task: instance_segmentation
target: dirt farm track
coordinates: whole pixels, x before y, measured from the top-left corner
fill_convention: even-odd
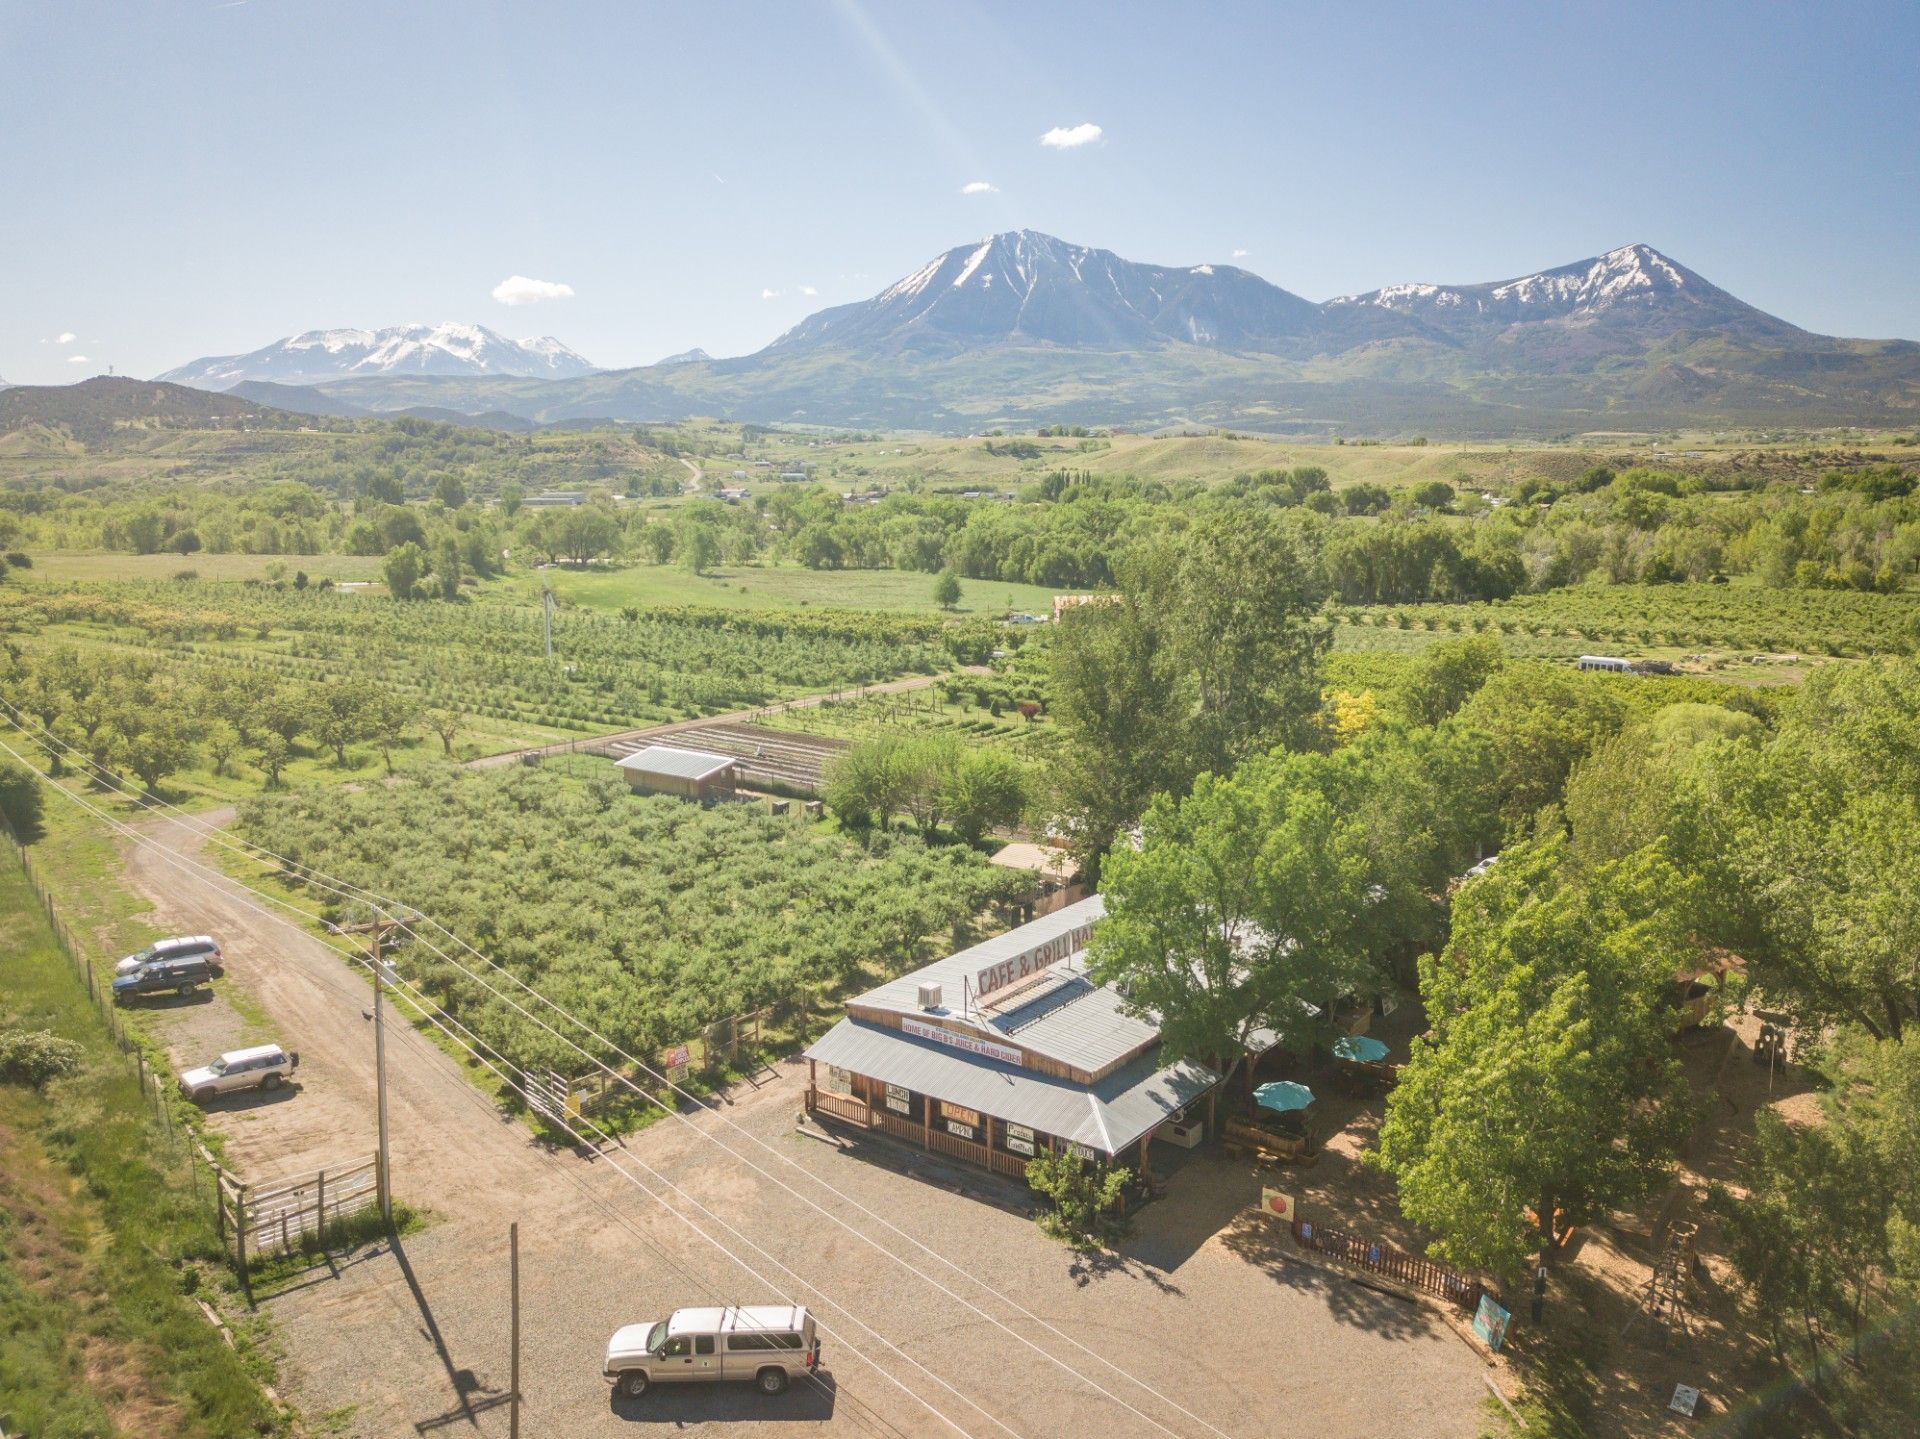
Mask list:
[[[354,1435],[507,1435],[509,1223],[521,1225],[524,1435],[567,1439],[692,1426],[745,1435],[1195,1436],[1311,1433],[1318,1439],[1472,1435],[1480,1429],[1482,1362],[1448,1326],[1412,1303],[1361,1287],[1292,1256],[1254,1213],[1261,1181],[1251,1169],[1202,1153],[1174,1178],[1169,1197],[1143,1211],[1120,1257],[1082,1262],[1044,1236],[985,1179],[892,1147],[854,1153],[795,1131],[804,1062],[715,1110],[657,1124],[598,1160],[549,1150],[495,1110],[447,1055],[397,1022],[388,1029],[394,1196],[432,1215],[414,1236],[341,1255],[265,1302],[284,1345],[283,1387],[318,1432]],[[181,1064],[266,1032],[302,1054],[298,1085],[270,1102],[225,1104],[212,1115],[237,1166],[258,1181],[366,1156],[375,1140],[370,989],[330,949],[263,910],[231,880],[183,866],[221,814],[148,824],[151,847],[125,846],[127,877],[163,928],[218,934],[239,999],[169,1010],[162,1029]],[[614,1402],[598,1369],[611,1330],[689,1303],[762,1303],[784,1298],[813,1305],[824,1326],[824,1382],[773,1399],[744,1386],[702,1386]],[[696,1230],[714,1236],[762,1277],[725,1256]]]

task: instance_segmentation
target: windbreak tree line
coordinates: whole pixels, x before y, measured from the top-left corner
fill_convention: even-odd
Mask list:
[[[905,835],[873,834],[864,845],[827,827],[737,804],[707,808],[674,798],[634,796],[611,767],[588,779],[545,769],[432,772],[359,793],[268,797],[242,810],[239,833],[286,858],[285,875],[298,885],[309,868],[376,891],[441,923],[628,1051],[648,1060],[716,1020],[779,1002],[804,1003],[923,963],[926,945],[960,943],[983,911],[1020,902],[1030,883],[961,846],[931,847]],[[517,1065],[583,1073],[588,1062],[417,942],[401,950],[401,969],[495,1050]],[[424,925],[419,933],[484,975],[485,966]],[[333,918],[365,918],[327,897]]]
[[[1056,469],[1015,491],[964,498],[913,487],[853,506],[822,484],[791,484],[734,505],[697,497],[662,511],[615,504],[607,486],[636,495],[679,496],[683,471],[633,435],[533,439],[430,427],[391,438],[397,453],[484,450],[479,458],[442,457],[381,464],[339,440],[334,463],[250,490],[113,488],[76,496],[45,486],[0,495],[0,543],[155,552],[346,553],[377,556],[417,544],[446,585],[499,568],[504,550],[577,565],[604,558],[691,568],[782,561],[819,569],[892,569],[1077,588],[1110,588],[1121,579],[1115,562],[1127,549],[1225,510],[1258,509],[1288,521],[1321,589],[1351,607],[1497,600],[1587,583],[1664,585],[1744,574],[1773,589],[1894,593],[1911,587],[1920,570],[1920,499],[1911,465],[1801,458],[1793,474],[1589,468],[1573,482],[1535,475],[1484,494],[1468,474],[1389,489],[1369,481],[1336,489],[1317,466],[1257,471],[1216,486]],[[586,505],[522,508],[539,458],[567,449],[569,466],[539,471],[543,482],[587,490]],[[460,560],[459,578],[437,558],[447,545]]]

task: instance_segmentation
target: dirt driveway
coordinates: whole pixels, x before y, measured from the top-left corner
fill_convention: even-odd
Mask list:
[[[344,1256],[267,1302],[285,1346],[287,1387],[305,1415],[344,1435],[505,1435],[508,1362],[507,1224],[521,1224],[524,1425],[527,1436],[616,1436],[637,1425],[714,1426],[730,1434],[842,1433],[1053,1436],[1264,1435],[1286,1428],[1328,1439],[1476,1434],[1482,1366],[1460,1339],[1424,1311],[1234,1236],[1259,1195],[1256,1175],[1203,1153],[1177,1175],[1170,1199],[1144,1211],[1120,1261],[1086,1265],[1043,1237],[1029,1219],[974,1194],[990,1181],[887,1146],[856,1154],[794,1132],[803,1063],[789,1063],[759,1090],[743,1089],[723,1114],[773,1150],[761,1150],[710,1112],[655,1125],[603,1160],[550,1152],[496,1112],[448,1056],[397,1024],[388,1029],[395,1195],[435,1214],[423,1233]],[[129,882],[155,904],[155,923],[220,936],[237,999],[177,1012],[168,1034],[183,1060],[264,1030],[302,1053],[301,1085],[280,1102],[215,1114],[236,1161],[260,1179],[365,1155],[375,1140],[368,986],[320,942],[260,913],[239,887],[136,848],[127,854]],[[748,1389],[684,1391],[613,1403],[597,1369],[610,1330],[685,1303],[767,1301],[781,1296],[815,1305],[825,1324],[826,1385],[771,1400]],[[1008,1308],[1006,1294],[1190,1412],[1185,1416]],[[958,1265],[971,1281],[890,1235],[808,1177],[820,1176]],[[155,821],[148,834],[177,854],[198,850],[201,836],[176,821]],[[711,1213],[647,1197],[620,1169],[656,1187],[669,1180]],[[757,1281],[698,1236],[690,1220],[740,1253],[767,1279]],[[797,1194],[707,1142],[716,1135]],[[899,1348],[895,1354],[848,1317],[849,1309]],[[835,1221],[885,1240],[883,1254]],[[854,1354],[854,1346],[881,1360],[892,1379]],[[1058,1367],[1022,1343],[1024,1337],[1065,1362]]]

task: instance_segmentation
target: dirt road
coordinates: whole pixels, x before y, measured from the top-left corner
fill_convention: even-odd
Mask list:
[[[857,1155],[794,1131],[803,1064],[795,1062],[723,1111],[744,1135],[710,1111],[653,1126],[600,1160],[547,1151],[482,1097],[452,1059],[397,1023],[389,1029],[394,1194],[435,1217],[413,1238],[344,1255],[266,1303],[286,1349],[286,1386],[305,1413],[353,1436],[506,1434],[508,1224],[521,1224],[524,1433],[530,1436],[613,1436],[633,1424],[722,1425],[729,1434],[1009,1434],[1028,1439],[1270,1434],[1281,1421],[1325,1439],[1476,1434],[1480,1366],[1459,1339],[1422,1311],[1293,1261],[1251,1215],[1260,1179],[1219,1158],[1192,1156],[1168,1198],[1144,1211],[1121,1259],[1088,1264],[1046,1239],[1023,1214],[982,1200],[985,1177],[886,1146]],[[126,874],[166,927],[217,933],[228,952],[227,997],[165,1021],[181,1061],[264,1030],[302,1053],[301,1084],[278,1102],[216,1112],[235,1160],[260,1178],[365,1155],[375,1143],[368,986],[322,943],[254,909],[239,886],[132,848]],[[597,1367],[610,1331],[686,1303],[765,1302],[779,1297],[814,1305],[827,1327],[825,1384],[772,1399],[747,1390],[694,1389],[611,1403]],[[1181,1414],[1007,1307],[1008,1295],[1190,1411]],[[948,1270],[817,1185],[818,1176],[964,1269]],[[154,821],[148,832],[170,854],[193,854],[203,837],[180,821]],[[671,1181],[685,1194],[648,1198],[620,1170],[657,1187]],[[716,1236],[758,1271],[756,1279],[701,1238]]]
[[[485,756],[467,762],[468,768],[484,768],[517,763],[529,754],[555,754],[591,747],[597,749],[607,745],[638,740],[656,740],[712,725],[749,723],[758,716],[815,706],[847,696],[846,690],[803,695],[787,701],[732,712],[683,720]],[[854,693],[862,696],[900,694],[927,688],[954,673],[982,676],[990,673],[989,667],[976,665],[931,675],[919,675],[861,687]]]

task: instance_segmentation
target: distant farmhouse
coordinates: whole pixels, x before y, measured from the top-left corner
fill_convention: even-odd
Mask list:
[[[1066,594],[1055,596],[1052,603],[1052,618],[1057,623],[1067,610],[1081,606],[1097,604],[1115,604],[1123,602],[1119,594]]]

